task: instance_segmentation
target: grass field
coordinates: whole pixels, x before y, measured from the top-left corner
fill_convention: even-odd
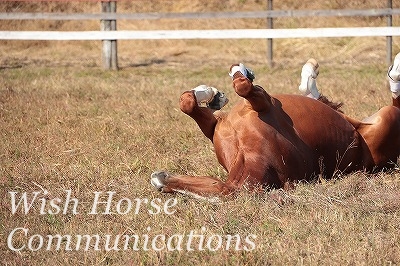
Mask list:
[[[217,204],[198,201],[185,196],[160,194],[150,186],[149,177],[154,170],[167,170],[174,174],[212,175],[224,179],[226,174],[216,161],[212,145],[201,133],[194,121],[179,111],[178,100],[181,92],[204,83],[222,89],[230,99],[227,111],[240,99],[233,91],[227,72],[232,63],[243,62],[255,71],[257,83],[271,93],[297,93],[301,66],[311,55],[321,62],[318,84],[323,93],[335,100],[344,101],[344,113],[359,119],[370,115],[391,101],[386,81],[385,38],[344,38],[340,39],[312,39],[278,40],[274,42],[275,68],[268,68],[265,56],[266,44],[263,40],[211,41],[155,41],[119,42],[120,71],[105,71],[101,69],[100,42],[0,42],[0,191],[1,195],[0,228],[0,262],[4,265],[395,265],[400,264],[400,170],[371,175],[361,172],[308,184],[302,183],[292,192],[276,190],[257,195],[245,193]],[[370,25],[384,24],[384,19],[353,19],[345,20],[325,20],[323,25],[344,26],[357,22]],[[41,192],[27,214],[23,213],[21,206],[13,211],[12,198],[18,199],[26,192],[28,203],[34,198],[34,192]],[[302,5],[294,4],[292,8],[353,8],[357,3],[332,2],[334,6],[321,6],[307,0]],[[184,6],[179,0],[176,10],[218,10],[218,4]],[[259,1],[232,1],[232,9],[245,6],[249,9],[264,5]],[[84,239],[79,247],[76,240],[83,235],[99,235],[98,251],[94,237],[85,251]],[[276,24],[287,27],[308,26],[313,22],[297,20],[280,21]],[[131,244],[125,251],[123,238],[138,235],[137,250]],[[106,203],[99,203],[99,208],[92,210],[97,192],[101,192],[99,200],[105,202],[112,196],[110,214]],[[139,25],[122,22],[121,27],[155,27],[152,23],[144,21]],[[233,27],[230,22],[218,22],[216,26],[208,20],[204,27]],[[57,250],[57,236],[47,249],[49,236],[64,235]],[[11,21],[6,27],[20,29],[28,25]],[[203,236],[203,246],[198,235],[189,246],[188,239],[191,233]],[[400,40],[394,37],[394,54],[400,51]],[[174,21],[169,27],[188,27],[181,21]],[[66,23],[54,25],[66,30],[75,25]],[[169,11],[168,7],[155,1],[149,11],[161,6]],[[277,3],[276,8],[290,8],[289,3]],[[374,8],[375,2],[364,1],[367,8]],[[107,234],[110,238],[110,251],[106,251]],[[262,25],[263,21],[249,21],[250,25]],[[11,234],[11,246],[20,251],[12,251],[8,242]],[[230,236],[235,236],[230,244],[226,241]],[[68,196],[72,198],[64,211]],[[283,202],[274,201],[277,194]],[[192,27],[201,27],[197,20]],[[132,209],[128,210],[130,200]]]

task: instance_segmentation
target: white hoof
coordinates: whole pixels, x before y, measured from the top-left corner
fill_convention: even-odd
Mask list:
[[[398,53],[395,57],[392,67],[390,68],[388,72],[388,76],[394,81],[400,81],[400,53]]]
[[[398,53],[395,58],[392,66],[389,68],[388,72],[388,76],[390,87],[390,89],[393,95],[393,98],[396,98],[400,96],[400,53]]]
[[[158,172],[153,172],[151,175],[151,180],[150,178],[151,185],[153,185],[157,190],[162,191],[162,190],[166,183],[166,179],[170,176],[169,175],[167,172],[161,171],[156,171]]]
[[[192,89],[196,98],[197,103],[200,107],[201,106],[204,104],[206,104],[212,101],[214,97],[218,92],[218,91],[216,88],[205,85],[200,85]]]
[[[319,92],[316,85],[316,79],[319,73],[319,65],[318,63],[315,59],[311,58],[306,63],[302,68],[301,75],[301,80],[300,84],[299,89],[303,94],[304,95],[312,98],[317,99],[321,96]]]

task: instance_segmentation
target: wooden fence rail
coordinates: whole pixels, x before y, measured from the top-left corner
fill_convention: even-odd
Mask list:
[[[0,20],[101,20],[101,31],[68,31],[64,32],[54,31],[0,31],[0,40],[103,40],[103,67],[109,69],[117,69],[117,40],[158,39],[247,39],[267,39],[269,48],[268,57],[269,62],[272,67],[272,38],[309,38],[332,37],[356,37],[387,36],[387,61],[389,65],[392,60],[392,36],[400,36],[400,27],[392,27],[392,15],[400,15],[400,9],[392,9],[392,0],[388,0],[388,8],[357,10],[352,9],[332,10],[272,10],[253,12],[208,12],[176,13],[116,13],[116,2],[108,1],[102,3],[102,13],[91,14],[79,13],[74,14],[58,13],[0,13]],[[132,31],[116,31],[116,20],[148,20],[171,19],[217,19],[255,18],[265,18],[268,22],[268,29],[208,30],[176,30]],[[382,16],[388,18],[387,27],[327,28],[281,29],[272,29],[272,18],[287,17],[326,17],[333,16],[338,17],[353,16]],[[272,0],[268,0],[268,8],[272,8]]]
[[[180,13],[96,13],[92,14],[84,13],[69,14],[65,13],[0,13],[0,20],[148,20],[171,19],[236,19],[243,18],[247,19],[262,18],[304,17],[333,17],[380,16],[385,16],[400,15],[400,9],[382,8],[384,9],[369,9],[363,10],[347,9],[325,10],[275,10],[265,11],[243,12],[202,12]]]

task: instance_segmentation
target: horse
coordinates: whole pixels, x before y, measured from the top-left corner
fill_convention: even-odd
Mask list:
[[[181,111],[191,117],[198,125],[203,134],[213,143],[218,161],[226,170],[228,174],[226,181],[210,176],[172,175],[165,171],[157,171],[151,174],[150,182],[158,190],[165,193],[183,193],[198,197],[217,197],[221,195],[230,195],[244,189],[257,192],[270,188],[294,189],[297,182],[303,180],[310,181],[319,176],[331,178],[338,174],[345,174],[357,171],[371,172],[395,168],[400,152],[400,52],[387,72],[393,100],[393,104],[382,108],[371,116],[361,121],[349,117],[340,110],[341,103],[334,103],[319,93],[316,82],[319,71],[319,63],[314,59],[308,60],[302,69],[300,87],[301,95],[280,94],[272,95],[266,92],[261,86],[253,84],[254,72],[241,63],[232,65],[229,72],[235,92],[243,99],[228,112],[219,111],[228,101],[223,93],[214,88],[203,85],[182,93],[179,104]]]

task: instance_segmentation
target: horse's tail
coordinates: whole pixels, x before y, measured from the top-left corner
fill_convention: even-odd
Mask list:
[[[322,95],[319,95],[321,96],[317,99],[321,102],[327,105],[333,109],[339,112],[343,113],[344,112],[340,109],[343,105],[343,103],[341,102],[334,102],[330,100],[326,97]]]

